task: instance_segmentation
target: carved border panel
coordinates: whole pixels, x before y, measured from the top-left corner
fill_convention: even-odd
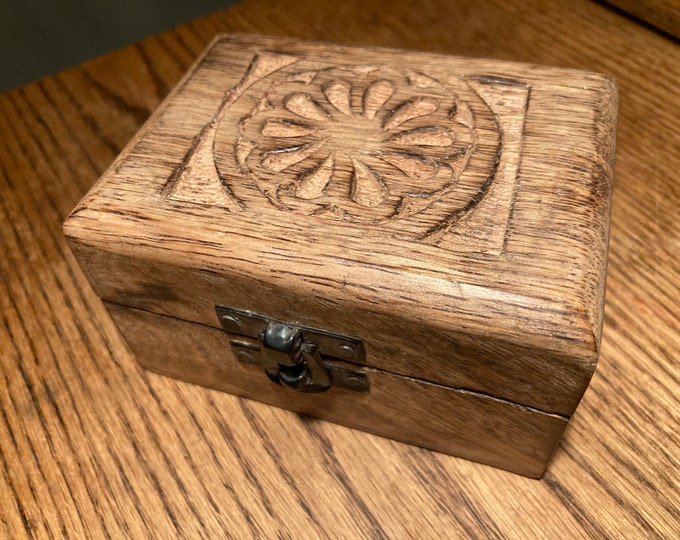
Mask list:
[[[256,54],[239,84],[227,90],[211,122],[205,125],[183,163],[168,182],[164,193],[169,199],[223,207],[233,212],[280,211],[355,224],[413,240],[498,254],[502,251],[511,216],[529,87],[516,81],[479,76],[450,76],[438,79],[424,72],[377,64],[359,65],[330,64],[284,53],[262,52]]]

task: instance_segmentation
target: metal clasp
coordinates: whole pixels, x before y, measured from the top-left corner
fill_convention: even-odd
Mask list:
[[[363,344],[360,339],[323,330],[284,322],[243,310],[217,305],[216,309],[221,325],[230,336],[230,345],[235,356],[240,361],[262,366],[268,378],[277,384],[301,392],[315,393],[324,392],[334,386],[361,392],[369,391],[369,383],[366,373],[335,363],[342,360],[354,364],[363,364],[365,356]]]

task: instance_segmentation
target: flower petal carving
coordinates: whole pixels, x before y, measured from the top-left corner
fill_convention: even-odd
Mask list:
[[[386,132],[396,128],[405,122],[412,119],[428,115],[436,111],[439,105],[435,99],[423,96],[417,96],[402,104],[391,115],[387,117],[383,127]]]
[[[396,153],[380,154],[380,159],[396,167],[405,175],[410,178],[421,180],[426,180],[434,177],[438,169],[438,164],[431,159],[415,155]]]
[[[306,93],[294,93],[287,97],[284,102],[284,107],[291,112],[301,117],[309,120],[326,121],[331,118],[313,97]]]
[[[302,177],[295,191],[296,196],[305,199],[315,199],[323,195],[323,192],[333,175],[334,169],[334,157],[332,153],[310,172]]]
[[[383,80],[379,80],[372,83],[365,89],[363,97],[363,114],[367,119],[372,120],[389,99],[395,93],[395,85],[391,81]]]
[[[437,126],[429,126],[400,132],[388,138],[387,141],[401,146],[423,146],[446,147],[451,146],[455,141],[455,135],[451,130],[445,127]]]
[[[331,105],[340,112],[351,117],[351,97],[350,99],[351,86],[348,82],[339,80],[334,80],[323,89],[325,95]]]
[[[386,199],[389,194],[388,189],[378,173],[362,162],[353,158],[352,161],[354,169],[353,174],[351,192],[351,198],[358,204],[363,206],[374,207],[379,205]]]
[[[266,153],[262,163],[264,167],[272,171],[278,172],[282,171],[314,154],[317,150],[323,146],[324,141],[317,141],[317,142],[274,150]]]
[[[317,131],[315,127],[305,125],[300,123],[280,120],[270,120],[265,123],[261,131],[262,135],[270,137],[279,137],[283,138],[288,137],[300,137],[312,134]]]

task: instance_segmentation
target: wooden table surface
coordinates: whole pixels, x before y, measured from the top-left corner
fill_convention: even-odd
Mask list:
[[[680,322],[678,304],[680,300],[680,129],[680,51],[677,43],[597,2],[487,1],[252,0],[4,94],[0,101],[0,538],[39,537],[384,537],[557,537],[680,538]],[[141,371],[77,266],[62,237],[59,225],[216,33],[225,31],[251,32],[364,45],[378,45],[587,69],[615,75],[621,88],[613,219],[603,347],[598,370],[543,480],[538,481],[333,425]]]

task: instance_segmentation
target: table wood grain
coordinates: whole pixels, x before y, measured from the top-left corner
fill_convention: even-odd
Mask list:
[[[404,1],[248,0],[231,8],[1,95],[0,113],[0,537],[283,537],[393,537],[566,537],[671,538],[680,536],[680,316],[680,219],[680,137],[676,119],[680,104],[680,52],[677,43],[597,3],[524,1]],[[600,364],[543,480],[538,481],[315,420],[140,370],[77,266],[62,237],[60,224],[216,33],[226,31],[287,35],[298,38],[403,48],[579,68],[615,75],[620,87],[618,143],[604,334]]]

